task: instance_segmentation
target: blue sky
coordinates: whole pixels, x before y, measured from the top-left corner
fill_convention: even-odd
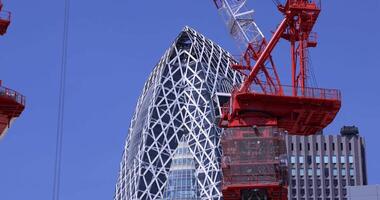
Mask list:
[[[71,2],[71,11],[69,39],[67,93],[65,117],[61,199],[112,199],[123,148],[131,116],[144,82],[152,69],[183,27],[188,25],[194,28],[233,53],[237,51],[213,5],[212,0],[167,0],[163,1],[93,0],[83,0]],[[0,77],[6,85],[21,92],[27,96],[27,108],[0,143],[0,200],[25,199],[51,199],[56,124],[60,59],[63,22],[63,1],[39,0],[27,1],[3,0],[6,9],[13,11],[13,21],[7,35],[0,38],[0,52],[1,72]],[[338,133],[342,125],[359,125],[361,134],[366,138],[369,180],[370,184],[380,183],[378,153],[380,149],[379,141],[380,105],[379,75],[380,71],[380,2],[376,0],[356,1],[323,1],[323,11],[316,27],[320,41],[318,48],[311,50],[313,66],[320,87],[341,88],[343,95],[343,106],[335,121],[326,129],[324,133]],[[281,19],[272,2],[273,1],[252,1],[251,5],[256,9],[256,21],[268,38]],[[280,46],[274,53],[277,65],[285,68],[288,56],[285,43],[281,42]]]

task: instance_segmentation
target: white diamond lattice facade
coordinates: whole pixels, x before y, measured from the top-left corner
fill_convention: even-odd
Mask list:
[[[175,41],[156,66],[146,82],[139,100],[130,126],[120,167],[119,177],[116,186],[115,200],[144,200],[163,199],[167,180],[173,155],[183,134],[187,134],[191,153],[194,157],[199,197],[201,199],[221,199],[221,171],[220,167],[221,151],[219,137],[222,131],[216,124],[219,110],[215,96],[216,92],[229,92],[233,86],[240,82],[241,77],[230,68],[230,54],[217,45],[189,27],[185,27]]]

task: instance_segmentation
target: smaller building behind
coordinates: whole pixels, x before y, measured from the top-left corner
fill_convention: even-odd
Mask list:
[[[293,200],[303,200],[307,199],[326,200],[348,200],[347,186],[356,186],[367,185],[367,179],[364,138],[360,136],[358,128],[354,126],[344,126],[341,130],[341,135],[324,135],[321,133],[310,136],[303,136],[287,135],[287,148],[289,159],[289,176],[288,199]]]
[[[380,200],[380,185],[367,185],[365,186],[348,186],[347,188],[348,196],[348,200]]]

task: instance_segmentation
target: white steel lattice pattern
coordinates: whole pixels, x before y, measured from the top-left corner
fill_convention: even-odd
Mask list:
[[[145,84],[142,94],[138,101],[128,134],[120,168],[119,178],[116,187],[115,200],[140,200],[163,199],[165,188],[173,154],[183,134],[188,134],[190,150],[194,157],[200,199],[221,199],[221,171],[220,167],[221,153],[219,138],[221,131],[216,124],[219,111],[216,101],[215,95],[218,90],[228,91],[234,85],[240,82],[240,77],[229,66],[230,55],[220,47],[189,27],[185,27],[175,41],[156,66]]]

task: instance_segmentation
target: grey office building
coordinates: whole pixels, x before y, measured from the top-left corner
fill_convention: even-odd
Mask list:
[[[365,186],[349,186],[347,187],[348,195],[348,200],[380,200],[380,185],[367,185]]]
[[[365,145],[363,137],[359,136],[358,128],[354,127],[342,127],[340,135],[325,135],[319,134],[311,136],[287,136],[286,140],[287,144],[287,149],[289,157],[289,183],[288,198],[291,200],[348,200],[347,186],[367,185],[367,181],[365,151]]]

